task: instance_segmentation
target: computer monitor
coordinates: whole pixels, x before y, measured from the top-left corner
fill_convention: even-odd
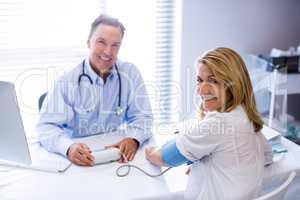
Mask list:
[[[17,102],[14,84],[8,82],[0,81],[0,160],[30,165],[31,163],[31,159],[27,141],[26,138],[25,132],[20,114],[19,106]]]

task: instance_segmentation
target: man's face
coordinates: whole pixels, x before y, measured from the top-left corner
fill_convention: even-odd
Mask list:
[[[122,35],[120,27],[116,27],[104,24],[100,24],[95,30],[91,37],[88,41],[88,48],[90,49],[89,60],[90,58],[90,63],[92,67],[98,74],[103,73],[104,73],[110,70],[112,66],[115,62],[117,58],[117,56],[122,40]]]

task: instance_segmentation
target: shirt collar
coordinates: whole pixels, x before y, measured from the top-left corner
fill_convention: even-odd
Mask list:
[[[91,78],[93,82],[99,84],[97,83],[103,82],[102,78],[93,70],[90,64],[89,59],[90,58],[88,58],[84,60],[85,64],[85,68],[86,72]],[[114,64],[110,72],[110,76],[109,74],[108,79],[113,79],[116,75],[117,77],[117,73],[116,66],[117,64]]]
[[[96,74],[96,73],[92,68],[90,64],[89,59],[86,59],[84,60],[85,68],[87,75],[89,75],[94,83],[96,83],[98,78],[100,77]]]
[[[110,72],[112,73],[109,75],[109,78],[114,78],[112,77],[117,76],[117,70],[116,69],[117,61],[113,66]]]

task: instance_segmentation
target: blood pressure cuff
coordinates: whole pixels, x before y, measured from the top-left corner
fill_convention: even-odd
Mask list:
[[[193,163],[187,159],[181,154],[176,145],[176,140],[174,139],[170,141],[163,145],[162,150],[162,158],[165,164],[169,165],[167,166],[175,167],[185,163],[189,164]]]

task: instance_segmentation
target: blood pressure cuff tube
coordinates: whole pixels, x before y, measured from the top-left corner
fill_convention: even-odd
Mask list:
[[[162,150],[162,158],[165,164],[166,164],[171,167],[175,167],[185,163],[189,164],[193,163],[192,162],[185,158],[179,151],[176,145],[176,140],[174,139],[170,141],[163,145]]]

